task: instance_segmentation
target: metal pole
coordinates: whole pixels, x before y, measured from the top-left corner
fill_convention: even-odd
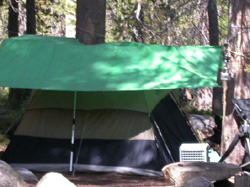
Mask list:
[[[72,172],[73,170],[73,165],[74,151],[74,147],[75,131],[75,127],[76,111],[76,107],[77,97],[77,93],[75,90],[74,95],[74,101],[73,116],[72,129],[71,144],[70,160],[70,164],[69,171]]]
[[[248,128],[249,130],[249,125],[247,121],[248,120],[244,120],[244,132],[246,140],[246,145],[245,149],[248,153],[249,155],[250,145],[249,135],[249,131]]]

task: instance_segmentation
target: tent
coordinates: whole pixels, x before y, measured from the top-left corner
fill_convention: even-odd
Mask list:
[[[125,109],[117,109],[117,107],[106,109],[96,109],[86,110],[81,108],[77,108],[76,119],[75,147],[76,163],[75,170],[89,172],[97,171],[102,172],[110,172],[114,171],[122,173],[131,173],[145,175],[161,175],[160,169],[166,164],[178,161],[179,155],[179,147],[182,142],[197,142],[197,141],[185,119],[174,101],[170,95],[167,95],[152,112],[150,119],[147,112],[134,111]],[[69,170],[70,151],[71,147],[70,141],[71,135],[72,106],[69,101],[73,101],[74,94],[72,92],[54,91],[46,91],[40,90],[35,93],[26,113],[11,140],[11,142],[2,158],[13,167],[22,167],[37,171],[58,171],[65,172]],[[100,99],[103,99],[103,93],[95,93],[91,94],[82,92],[78,96],[78,106],[85,106],[85,103],[93,99],[98,98],[96,102]],[[109,96],[104,96],[106,104],[113,103]],[[127,94],[133,96],[136,92],[127,92],[123,94]],[[116,98],[116,95],[121,93],[111,93],[112,97]],[[157,120],[157,124],[151,122]]]
[[[35,90],[28,108],[2,159],[14,166],[20,166],[39,171],[67,171],[69,166],[69,161],[74,160],[76,171],[111,171],[151,175],[159,175],[161,167],[168,163],[178,161],[178,149],[180,144],[184,142],[195,142],[195,138],[173,99],[169,94],[171,90],[181,88],[217,86],[217,75],[221,54],[221,48],[208,46],[181,47],[139,44],[141,43],[121,42],[109,43],[87,46],[80,43],[76,39],[66,38],[25,35],[4,40],[0,49],[0,86],[16,88],[26,88]],[[73,132],[70,131],[73,118]]]

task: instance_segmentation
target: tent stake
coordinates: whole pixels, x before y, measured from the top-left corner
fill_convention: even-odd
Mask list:
[[[72,172],[73,170],[73,165],[74,151],[74,147],[75,131],[75,127],[76,111],[76,105],[77,97],[77,93],[75,90],[74,95],[74,102],[73,115],[72,130],[71,145],[70,160],[70,166],[69,171]]]

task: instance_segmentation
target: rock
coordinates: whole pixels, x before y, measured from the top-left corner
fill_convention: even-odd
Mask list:
[[[217,127],[215,121],[213,117],[209,116],[194,114],[189,114],[187,116],[191,125],[194,130],[200,130],[204,135],[211,136],[215,133],[214,132],[213,128]]]
[[[166,182],[170,184],[174,184],[173,183],[177,186],[182,186],[187,183],[190,179],[193,179],[199,177],[204,177],[210,181],[210,182],[222,180],[230,178],[232,176],[241,171],[241,167],[231,164],[222,163],[200,162],[176,162],[178,163],[173,163],[165,166],[162,170]]]
[[[23,168],[12,168],[15,169],[16,172],[21,176],[23,180],[27,182],[38,181],[38,179],[32,172],[27,169]]]
[[[1,160],[0,161],[0,187],[25,187],[26,185],[25,181],[22,179],[20,175],[5,162]]]
[[[197,177],[195,178],[190,180],[182,187],[214,187],[213,183],[209,181],[209,180],[204,177]]]
[[[77,187],[72,183],[66,178],[61,174],[59,173],[51,172],[46,174],[39,180],[39,181],[36,186],[37,187]]]

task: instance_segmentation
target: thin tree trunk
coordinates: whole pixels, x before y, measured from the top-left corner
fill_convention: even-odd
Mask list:
[[[26,0],[26,9],[27,21],[26,25],[27,29],[27,34],[36,34],[36,17],[35,4],[35,0]]]
[[[9,37],[13,37],[18,36],[19,31],[18,12],[18,4],[16,0],[11,0],[11,3],[9,7],[9,22],[8,27]],[[9,94],[9,98],[8,99],[10,104],[13,109],[18,109],[23,106],[22,105],[22,104],[27,98],[30,94],[31,90],[27,89],[22,89],[10,88]],[[26,4],[27,12],[27,34],[35,34],[36,27],[35,20],[35,0],[27,0]]]
[[[9,10],[8,27],[8,36],[9,38],[12,37],[18,36],[18,4],[16,0],[10,0]]]
[[[239,122],[237,120],[236,115],[232,101],[233,98],[237,99],[246,98],[250,98],[250,90],[249,92],[250,84],[250,77],[248,73],[244,71],[244,70],[249,62],[250,46],[250,33],[249,29],[250,25],[250,2],[243,0],[230,0],[229,9],[229,37],[228,35],[230,45],[228,55],[231,56],[231,61],[228,65],[232,74],[232,80],[224,82],[225,97],[224,95],[223,124],[222,139],[221,148],[222,154],[226,151],[237,133],[238,133]],[[236,164],[241,164],[244,156],[244,149],[240,141],[235,147],[233,151],[226,160],[226,162]]]
[[[209,27],[209,37],[210,45],[215,46],[219,46],[219,35],[218,20],[216,0],[209,0],[208,5],[208,9]],[[212,106],[213,114],[220,115],[222,115],[223,106],[222,105],[223,88],[221,87],[215,87],[213,89],[213,93]],[[220,70],[218,73],[218,84],[221,86],[222,84],[221,80],[220,79]]]
[[[9,6],[9,10],[8,27],[8,37],[14,37],[18,36],[18,5],[17,1],[13,0],[11,0]],[[19,107],[20,103],[20,95],[17,89],[10,88],[8,102],[9,100],[10,105],[15,109]]]
[[[35,0],[26,0],[26,19],[27,17],[26,24],[26,33],[29,34],[34,34],[35,36],[36,32],[36,15],[35,4]],[[23,89],[18,91],[22,92],[23,98],[24,99],[30,96],[31,92],[31,89]]]
[[[105,26],[106,6],[106,0],[77,0],[77,11],[76,32],[76,38],[81,42],[84,44],[89,44],[87,45],[103,43],[105,42]]]
[[[218,24],[217,9],[216,0],[209,0],[208,5],[208,10],[209,26],[209,37],[210,45],[214,46],[218,46],[219,44],[219,33]]]

